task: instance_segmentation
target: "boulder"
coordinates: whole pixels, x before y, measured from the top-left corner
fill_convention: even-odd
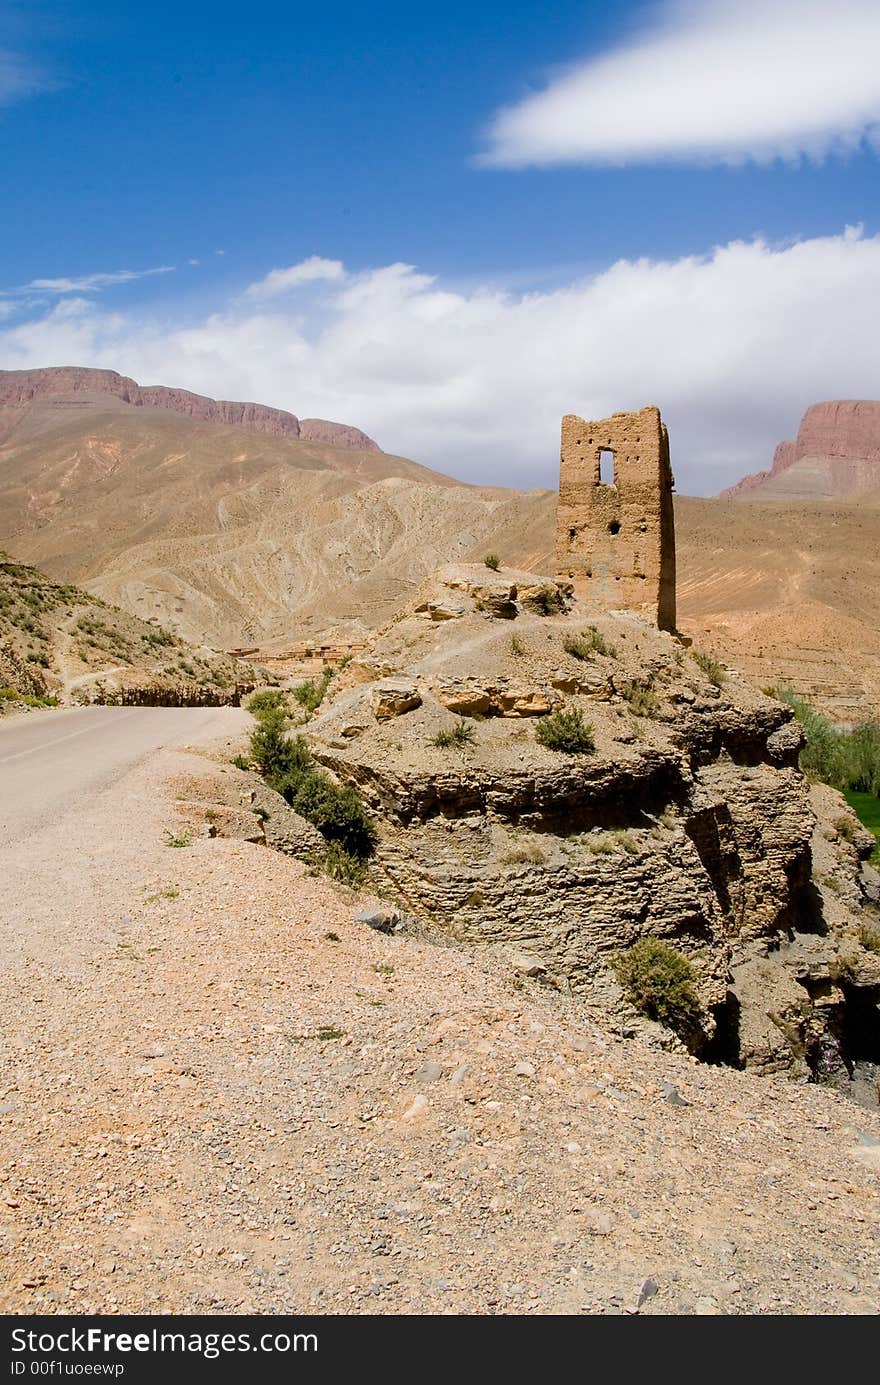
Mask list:
[[[465,606],[439,601],[432,601],[427,603],[427,613],[432,621],[444,621],[462,618],[466,613]]]
[[[371,701],[373,711],[377,720],[382,721],[393,719],[420,706],[422,701],[421,695],[414,684],[404,679],[397,679],[380,682],[373,691]]]

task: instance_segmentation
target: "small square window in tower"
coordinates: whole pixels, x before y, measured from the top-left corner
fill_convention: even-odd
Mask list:
[[[602,448],[599,452],[599,483],[608,486],[615,486],[615,453],[610,449]]]

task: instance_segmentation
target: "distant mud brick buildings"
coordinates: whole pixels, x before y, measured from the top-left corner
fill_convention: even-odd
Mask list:
[[[667,430],[655,406],[631,413],[618,413],[600,422],[589,422],[570,414],[562,419],[561,463],[556,542],[558,575],[573,582],[575,593],[603,609],[626,609],[641,613],[666,630],[676,630],[676,593],[673,485]]]

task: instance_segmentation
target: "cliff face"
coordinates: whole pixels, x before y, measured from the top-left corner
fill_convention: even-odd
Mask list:
[[[347,447],[379,452],[379,446],[359,429],[320,420],[306,420],[304,424],[291,413],[256,403],[216,400],[187,391],[161,386],[140,386],[133,380],[114,371],[77,367],[57,367],[24,371],[0,371],[0,417],[10,414],[14,417],[32,401],[48,397],[83,393],[111,395],[137,407],[158,408],[202,421],[228,424],[277,437],[317,439],[335,447]]]
[[[380,823],[376,870],[392,898],[457,937],[495,950],[512,971],[578,994],[628,1025],[640,1024],[615,978],[614,956],[647,936],[669,943],[689,959],[697,975],[703,1019],[693,1050],[715,1060],[805,1076],[832,1052],[842,1072],[880,1049],[880,1028],[854,1039],[851,1018],[880,999],[880,959],[860,945],[859,925],[873,911],[859,865],[873,845],[837,794],[818,806],[796,764],[802,736],[788,709],[753,689],[732,672],[703,667],[677,641],[631,613],[593,611],[558,584],[558,612],[543,617],[533,605],[534,575],[452,570],[331,684],[332,703],[307,729],[316,757],[365,797]],[[546,747],[535,733],[555,710],[578,712],[591,728],[595,748],[577,753]],[[458,744],[436,745],[437,732],[467,727]],[[824,852],[820,880],[812,869],[815,850]]]
[[[822,498],[827,496],[844,497],[880,488],[880,401],[832,401],[812,405],[803,416],[796,439],[783,441],[776,448],[771,469],[749,475],[721,493],[721,498]]]

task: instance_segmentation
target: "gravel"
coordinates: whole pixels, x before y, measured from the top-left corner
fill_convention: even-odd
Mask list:
[[[220,1312],[417,1313],[874,1313],[880,1309],[880,1119],[826,1089],[705,1066],[598,1029],[575,1000],[502,971],[490,951],[371,930],[354,915],[388,905],[308,875],[301,863],[252,842],[199,838],[179,850],[164,845],[164,828],[178,829],[167,783],[205,764],[200,753],[165,750],[142,763],[75,817],[37,832],[0,861],[5,890],[4,1052],[0,1090],[0,1309],[8,1313]]]

